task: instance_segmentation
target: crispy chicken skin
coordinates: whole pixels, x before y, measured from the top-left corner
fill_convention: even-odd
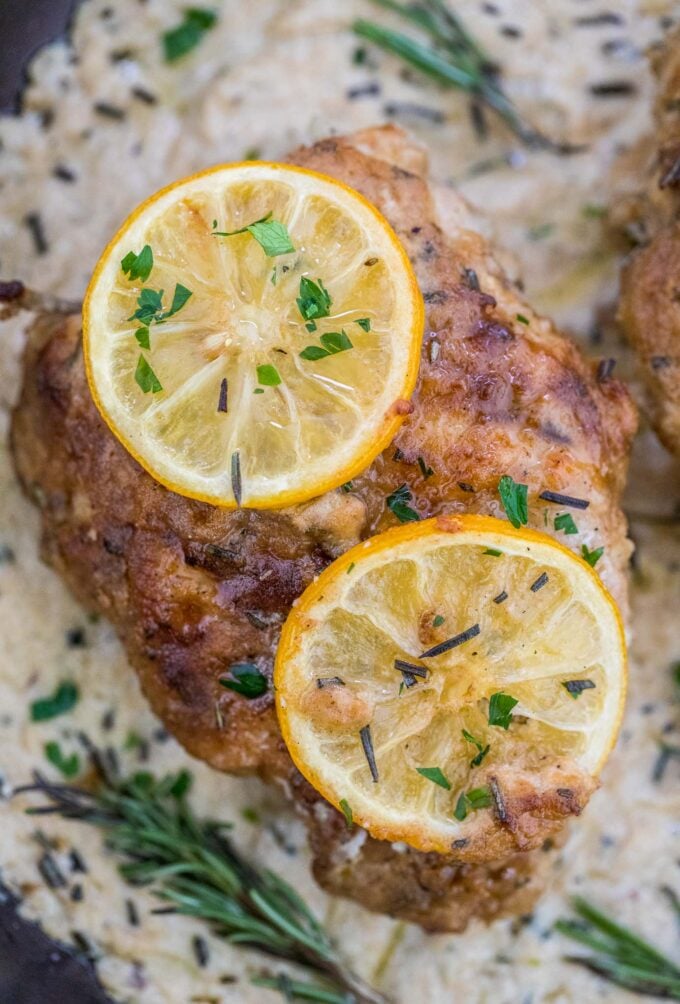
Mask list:
[[[646,192],[625,204],[615,215],[615,222],[625,227],[642,244],[631,255],[622,275],[619,317],[627,336],[637,355],[651,421],[664,445],[674,453],[680,453],[680,30],[669,35],[665,43],[652,53],[652,65],[658,80],[658,89],[655,111],[657,134]]]
[[[424,294],[427,316],[420,375],[411,413],[394,442],[346,491],[336,490],[308,504],[278,511],[226,511],[174,495],[152,480],[113,437],[97,414],[85,380],[78,316],[38,319],[27,347],[24,388],[12,422],[13,449],[19,478],[42,512],[44,555],[85,605],[106,615],[115,625],[155,712],[192,754],[227,772],[255,772],[284,786],[308,822],[316,878],[329,890],[434,930],[462,930],[472,916],[490,920],[505,913],[526,911],[540,889],[540,873],[549,857],[541,851],[569,816],[580,812],[595,785],[593,779],[568,762],[531,778],[498,778],[509,807],[485,853],[466,861],[464,846],[444,857],[374,840],[346,823],[295,771],[278,732],[271,692],[251,702],[220,686],[219,679],[235,661],[254,661],[269,678],[278,634],[292,602],[323,567],[357,541],[395,524],[385,497],[406,481],[421,516],[468,511],[503,516],[496,487],[503,473],[529,484],[530,524],[551,533],[558,507],[537,498],[546,489],[590,500],[578,516],[579,536],[559,537],[573,548],[605,546],[598,570],[622,608],[626,610],[626,567],[631,549],[618,503],[637,417],[625,388],[613,379],[597,380],[595,365],[531,311],[497,266],[485,241],[471,230],[441,231],[426,180],[424,154],[393,127],[320,142],[295,153],[290,161],[335,176],[360,191],[386,215],[410,254]]]

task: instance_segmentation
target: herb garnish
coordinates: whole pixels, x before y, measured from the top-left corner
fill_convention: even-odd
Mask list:
[[[373,0],[379,5],[393,11],[423,31],[435,41],[432,47],[409,36],[362,19],[354,22],[353,29],[357,35],[400,57],[420,71],[436,80],[441,85],[464,90],[499,115],[510,129],[528,146],[553,150],[560,153],[572,152],[575,148],[565,143],[556,143],[526,124],[502,87],[497,66],[471,37],[456,14],[441,0],[422,0],[417,4],[401,4],[393,0]]]
[[[563,513],[554,518],[554,527],[556,531],[563,531],[567,535],[571,535],[579,533],[578,528],[571,514],[567,513]]]
[[[593,689],[597,686],[591,679],[576,679],[563,682],[562,685],[567,691],[573,699],[577,699],[584,690]]]
[[[339,803],[340,808],[343,813],[347,827],[351,828],[353,824],[353,813],[351,807],[346,799],[341,799]]]
[[[70,778],[78,774],[80,767],[80,760],[76,752],[66,757],[57,741],[50,741],[45,744],[44,749],[45,755],[49,762],[53,764],[65,777]]]
[[[153,267],[153,255],[151,247],[146,243],[138,255],[132,251],[128,252],[121,261],[121,268],[124,274],[132,281],[139,279],[144,282],[148,279]]]
[[[319,337],[323,347],[311,345],[302,350],[299,354],[301,358],[311,361],[315,361],[353,348],[353,344],[344,330],[337,332],[326,332]]]
[[[371,332],[371,320],[367,317],[356,319],[356,323],[366,332]]]
[[[341,1004],[351,998],[359,1004],[387,1004],[386,999],[348,969],[327,934],[301,898],[281,877],[244,859],[225,834],[229,824],[195,817],[186,798],[189,776],[186,772],[157,779],[145,771],[123,778],[113,774],[97,751],[92,751],[99,782],[94,791],[63,784],[53,784],[36,772],[34,784],[18,790],[39,792],[48,803],[27,812],[51,812],[94,825],[105,833],[107,846],[122,859],[121,872],[126,880],[137,885],[152,885],[153,892],[173,911],[210,923],[216,935],[298,965],[315,974],[317,983],[287,980],[298,998]],[[269,976],[258,982],[278,988],[276,980]]]
[[[255,663],[236,663],[230,667],[231,678],[220,678],[219,682],[222,686],[235,692],[249,699],[253,699],[259,697],[267,691],[268,687],[267,679],[261,672]]]
[[[42,698],[32,702],[30,712],[32,722],[46,721],[72,710],[79,698],[79,692],[76,684],[70,681],[62,681],[50,697]]]
[[[469,733],[466,729],[462,729],[462,734],[465,740],[473,745],[477,748],[478,752],[470,762],[471,767],[479,766],[483,761],[490,749],[490,745],[488,744],[484,747],[484,743]]]
[[[218,237],[229,237],[249,232],[261,246],[267,257],[274,257],[296,251],[286,226],[282,223],[271,218],[272,214],[270,210],[264,217],[236,230],[229,232],[223,232],[213,229],[212,235]]]
[[[153,369],[144,356],[140,352],[134,377],[136,382],[144,393],[157,393],[162,391],[163,387]],[[142,330],[148,331],[147,328]]]
[[[516,320],[524,325],[529,325],[530,323],[529,319],[524,315],[518,313],[516,316]]]
[[[360,736],[363,749],[369,767],[373,782],[377,783],[379,779],[379,774],[375,758],[371,734],[370,725],[367,725],[360,729]]]
[[[279,373],[275,366],[269,364],[257,365],[257,377],[260,384],[264,386],[270,386],[274,387],[280,385],[282,381]]]
[[[408,504],[412,498],[412,493],[405,482],[386,498],[386,506],[397,518],[402,523],[421,520],[419,514]]]
[[[605,550],[603,546],[594,549],[590,551],[587,545],[583,544],[581,550],[582,557],[590,566],[594,568],[599,560],[602,556]]]
[[[589,500],[582,499],[563,494],[546,490],[540,493],[539,498],[565,507],[574,508],[584,510],[588,508],[590,504]]]
[[[312,322],[317,319],[329,316],[332,300],[320,277],[316,282],[303,275],[300,279],[299,294],[295,301],[304,320]]]
[[[465,820],[469,812],[488,807],[491,805],[492,799],[491,793],[489,788],[485,786],[470,790],[466,793],[461,793],[457,801],[454,811],[454,817],[461,822]]]
[[[519,703],[517,699],[501,692],[497,692],[492,694],[489,701],[488,718],[489,725],[500,727],[507,731],[511,723],[512,716],[512,709]]]
[[[499,550],[491,548],[487,548],[481,553],[484,555],[493,556],[495,557],[502,556],[503,552]]]
[[[201,41],[206,31],[214,27],[218,17],[214,10],[205,8],[192,7],[184,10],[184,19],[178,26],[163,33],[162,37],[165,61],[171,63],[179,59],[195,48]]]
[[[480,634],[480,625],[477,623],[459,634],[440,643],[420,654],[419,658],[431,658],[437,656],[453,649],[470,640]]]
[[[575,897],[572,901],[573,908],[579,916],[579,920],[558,920],[554,929],[593,950],[595,954],[566,956],[567,961],[584,966],[606,979],[633,992],[680,1001],[680,969],[676,963],[662,954],[644,940],[580,897]]]
[[[432,624],[435,628],[440,626],[445,622],[445,617],[439,614],[434,617]]]
[[[499,481],[498,488],[502,504],[510,522],[517,529],[528,523],[528,503],[527,499],[528,485],[515,482],[511,476],[505,475]]]
[[[439,767],[426,767],[424,768],[416,768],[417,773],[446,790],[451,790],[451,784]]]

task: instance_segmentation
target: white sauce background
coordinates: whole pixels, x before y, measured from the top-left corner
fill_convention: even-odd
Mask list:
[[[384,121],[387,102],[417,103],[444,113],[444,125],[401,113],[394,120],[412,129],[431,151],[433,175],[441,184],[454,184],[492,220],[479,225],[496,234],[523,275],[531,301],[577,336],[591,341],[598,309],[613,300],[621,250],[584,206],[601,205],[640,181],[612,169],[620,145],[630,146],[650,125],[651,80],[640,49],[661,34],[660,22],[675,6],[663,0],[542,0],[465,0],[454,7],[503,69],[506,86],[529,120],[554,135],[589,144],[588,153],[569,158],[525,151],[490,117],[490,136],[481,144],[471,128],[466,97],[401,77],[396,60],[371,52],[369,66],[351,62],[358,42],[346,28],[355,15],[390,20],[365,0],[225,0],[218,25],[187,58],[169,67],[161,61],[160,35],[181,21],[183,4],[174,0],[85,0],[71,38],[44,49],[33,62],[22,115],[0,121],[0,275],[63,296],[80,297],[99,252],[128,211],[161,185],[210,164],[242,158],[250,150],[273,160],[298,143]],[[190,759],[171,738],[163,741],[110,626],[92,623],[38,557],[38,513],[21,495],[8,459],[5,432],[20,378],[19,360],[27,319],[23,317],[0,328],[0,396],[2,431],[0,540],[16,557],[0,564],[0,763],[6,795],[44,761],[44,742],[57,738],[65,752],[81,751],[76,734],[121,747],[131,730],[150,741],[149,768],[160,772],[186,765],[195,773],[195,810],[235,821],[235,841],[256,859],[285,875],[318,911],[354,966],[399,1002],[526,1004],[639,1000],[561,958],[575,946],[549,931],[573,892],[583,894],[678,958],[678,927],[659,886],[680,890],[680,761],[672,761],[658,785],[651,780],[660,737],[680,743],[680,703],[668,668],[680,655],[680,534],[676,527],[634,519],[633,532],[639,547],[634,577],[630,699],[624,730],[594,798],[556,862],[552,886],[530,920],[473,926],[462,936],[434,936],[323,895],[310,877],[303,829],[279,798],[256,781],[227,778]],[[274,1002],[278,995],[250,986],[249,977],[262,968],[262,956],[226,946],[191,920],[149,914],[158,901],[123,884],[94,829],[48,817],[37,820],[43,832],[59,841],[58,859],[71,884],[81,881],[85,899],[74,904],[67,890],[49,891],[37,872],[36,822],[18,799],[0,803],[0,864],[3,878],[24,896],[24,914],[40,920],[51,935],[67,940],[72,929],[86,931],[100,953],[98,974],[111,994],[125,1004]],[[670,512],[680,496],[678,469],[647,432],[637,445],[628,506],[637,514]],[[29,722],[30,701],[50,693],[64,677],[77,681],[82,697],[72,713],[39,725]],[[597,99],[588,94],[589,83],[630,79],[637,88],[632,96]],[[37,257],[24,218],[38,211],[50,250]],[[615,9],[624,25],[577,26],[574,19]],[[198,968],[190,944],[196,933],[206,935],[212,953],[207,968]],[[591,346],[594,353],[619,357],[619,371],[627,372],[624,349],[616,342]],[[75,845],[88,863],[87,875],[71,875],[67,852]],[[126,109],[126,119],[117,122],[92,110],[98,100]],[[513,162],[475,176],[475,166],[512,152]],[[347,91],[376,81],[382,92],[349,101]],[[143,925],[134,929],[126,920],[125,899],[135,900]],[[87,647],[68,648],[64,634],[80,626]],[[157,95],[156,106],[130,96],[135,85]],[[72,185],[52,176],[58,163],[78,176]],[[257,810],[262,825],[249,824],[240,813],[245,806]],[[101,716],[115,708],[114,729],[102,732]],[[137,765],[135,751],[122,754],[125,766]],[[607,54],[601,46],[618,38],[622,44]],[[507,26],[521,29],[520,39],[501,33]],[[54,118],[46,130],[41,123],[49,109]],[[112,63],[110,52],[131,54]],[[538,239],[535,227],[553,228]]]

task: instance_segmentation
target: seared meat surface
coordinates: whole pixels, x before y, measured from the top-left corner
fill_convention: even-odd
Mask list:
[[[627,336],[637,355],[651,420],[660,438],[669,450],[680,454],[680,31],[674,31],[652,55],[653,68],[659,81],[655,112],[657,129],[646,189],[617,213],[617,221],[634,234],[642,245],[633,252],[623,272],[619,316]]]
[[[221,687],[218,681],[235,662],[255,662],[269,679],[280,626],[294,600],[324,566],[353,544],[396,523],[385,497],[406,482],[420,516],[469,511],[503,516],[496,485],[504,473],[529,485],[530,524],[556,536],[573,549],[605,547],[598,570],[625,613],[627,563],[631,549],[619,503],[636,417],[627,392],[615,379],[597,377],[597,367],[526,305],[493,260],[486,242],[471,230],[442,231],[427,182],[423,155],[397,130],[390,128],[320,142],[293,154],[292,162],[335,176],[360,191],[386,215],[410,254],[426,301],[427,316],[420,375],[411,413],[391,446],[345,491],[339,489],[305,505],[277,511],[225,511],[176,495],[154,482],[113,437],[95,410],[85,379],[78,316],[45,316],[36,322],[27,348],[25,384],[13,421],[13,448],[19,478],[42,512],[44,556],[85,605],[113,621],[154,711],[192,754],[227,772],[253,772],[282,784],[294,797],[309,826],[315,874],[327,889],[436,930],[461,930],[470,918],[526,911],[540,888],[541,847],[571,814],[580,812],[594,786],[592,778],[571,770],[569,797],[563,797],[565,779],[544,777],[530,790],[526,780],[511,818],[497,821],[510,856],[482,862],[419,852],[374,840],[346,823],[295,771],[279,734],[271,692],[251,701]],[[553,531],[553,516],[565,509],[537,497],[546,490],[589,500],[589,507],[578,512],[579,535],[566,537]]]

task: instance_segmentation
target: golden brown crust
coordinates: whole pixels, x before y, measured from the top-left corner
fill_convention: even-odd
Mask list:
[[[399,165],[422,165],[398,131],[387,129],[372,134],[378,157],[370,157],[371,134],[324,141],[294,154],[294,162],[331,174],[358,189],[385,213],[410,253],[426,300],[427,321],[420,375],[411,413],[394,442],[353,485],[351,493],[333,492],[307,505],[274,512],[222,510],[174,495],[153,481],[115,440],[95,411],[85,380],[77,319],[49,318],[39,321],[27,350],[25,383],[11,431],[19,478],[42,510],[44,555],[86,605],[105,614],[115,624],[153,709],[190,752],[224,771],[257,773],[303,791],[279,734],[270,693],[250,702],[220,686],[219,680],[235,661],[255,662],[269,679],[281,623],[293,601],[324,566],[352,544],[395,523],[385,497],[407,481],[421,516],[472,511],[500,516],[497,482],[504,473],[529,484],[531,524],[550,533],[556,508],[536,497],[545,489],[589,499],[589,508],[578,513],[580,536],[561,539],[571,546],[606,546],[598,570],[625,611],[626,569],[630,548],[619,503],[636,413],[624,388],[616,380],[597,381],[595,367],[545,321],[535,316],[496,266],[484,241],[473,232],[441,233],[425,179]],[[334,847],[345,842],[344,820],[309,790],[301,801],[317,857],[315,871],[322,884],[368,905],[440,929],[460,930],[470,914],[487,918],[527,903],[531,866],[525,857],[484,867],[455,864],[455,859],[394,850],[391,845],[366,839],[350,868],[336,869]],[[499,824],[504,849],[535,846],[587,800],[544,795],[540,805],[524,794]]]
[[[655,120],[657,128],[654,155],[651,162],[646,188],[625,210],[618,220],[634,233],[642,245],[631,254],[622,275],[619,317],[628,339],[636,352],[651,421],[663,443],[673,452],[680,453],[680,66],[680,31],[675,31],[652,54],[652,65],[658,80]]]

